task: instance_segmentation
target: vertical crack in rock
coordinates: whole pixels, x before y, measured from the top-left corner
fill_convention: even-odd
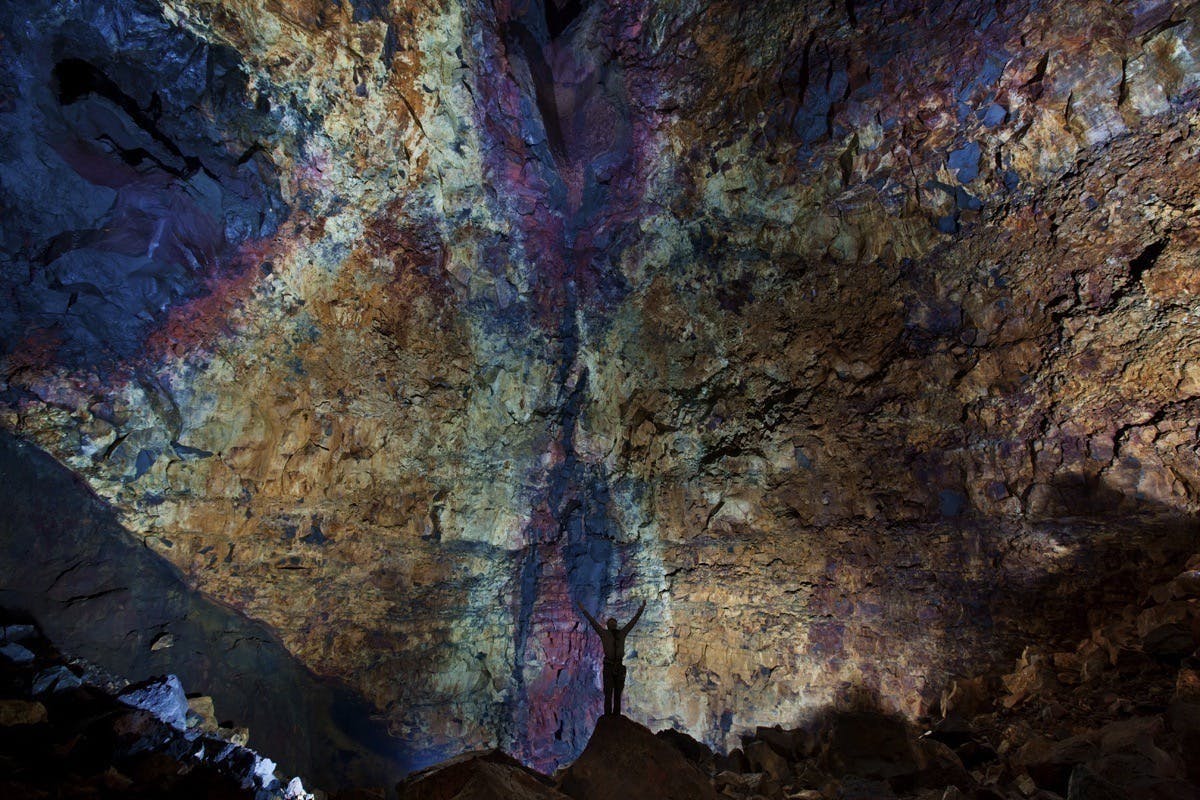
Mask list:
[[[575,438],[589,403],[589,371],[581,363],[581,314],[600,318],[626,292],[620,273],[613,268],[612,228],[623,225],[622,211],[638,198],[628,174],[634,162],[629,105],[620,66],[594,39],[604,40],[597,16],[587,17],[587,3],[547,0],[516,11],[499,2],[495,9],[519,107],[538,116],[511,120],[526,131],[495,130],[493,135],[509,149],[516,149],[546,188],[528,199],[533,213],[520,209],[513,213],[534,271],[531,277],[537,320],[552,349],[556,399],[546,435],[544,491],[533,499],[517,575],[510,732],[520,753],[532,762],[549,767],[578,754],[594,720],[578,710],[594,707],[594,673],[581,668],[592,644],[573,607],[577,601],[594,609],[606,604],[621,566],[611,514],[610,479],[603,466],[580,457]],[[545,143],[534,141],[529,129],[542,131]],[[480,86],[479,98],[496,96]],[[514,186],[511,192],[518,197],[525,187]]]
[[[661,594],[633,639],[632,713],[728,749],[749,725],[787,723],[859,686],[907,714],[924,714],[948,681],[1057,630],[1139,565],[1144,513],[1192,521],[1200,504],[1200,468],[1194,456],[1200,389],[1194,317],[1200,232],[1193,219],[1200,10],[1182,3],[915,3],[529,0],[286,2],[194,0],[34,0],[0,19],[0,206],[0,262],[0,422],[82,475],[187,582],[272,627],[306,667],[345,677],[413,750],[411,765],[492,741],[543,767],[575,755],[598,707],[596,643],[571,606],[574,600],[626,620],[630,587]],[[121,592],[69,607],[121,601]]]

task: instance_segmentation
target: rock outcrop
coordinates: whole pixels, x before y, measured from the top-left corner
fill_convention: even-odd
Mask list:
[[[42,622],[48,638],[73,655],[137,683],[157,675],[176,674],[185,688],[205,693],[196,707],[209,710],[210,734],[230,718],[253,731],[253,745],[278,761],[282,768],[329,790],[343,785],[386,786],[407,769],[403,749],[370,715],[371,709],[344,686],[314,675],[285,650],[271,631],[204,597],[188,586],[180,574],[123,531],[113,512],[66,469],[45,455],[0,431],[0,485],[4,485],[4,522],[0,526],[0,607],[24,609]],[[32,689],[70,688],[78,680],[70,671],[42,672]],[[6,645],[0,645],[0,654],[13,658]],[[225,716],[216,718],[213,705]]]
[[[20,800],[53,797],[112,797],[131,798],[196,797],[256,800],[314,800],[299,778],[280,780],[273,761],[226,738],[205,734],[187,714],[187,701],[177,676],[166,676],[114,694],[114,679],[86,662],[65,659],[32,623],[16,621],[11,612],[0,608],[0,741],[0,796]]]
[[[581,753],[598,713],[596,651],[572,603],[650,604],[632,639],[628,706],[650,727],[674,727],[723,752],[755,725],[786,724],[866,688],[887,714],[926,715],[956,680],[1087,629],[1088,613],[1121,608],[1135,585],[1193,551],[1200,500],[1200,340],[1195,323],[1200,237],[1196,214],[1200,7],[1180,0],[957,2],[427,0],[35,1],[0,13],[0,427],[77,473],[156,559],[270,642],[268,659],[343,680],[359,701],[341,720],[383,719],[405,769],[494,744],[547,771]],[[1182,653],[1185,608],[1164,604],[1134,624],[1154,659]],[[69,597],[63,613],[98,618],[110,584]],[[1014,687],[1036,695],[1062,670],[1029,660]],[[13,480],[42,473],[32,454]],[[243,717],[254,701],[217,702]]]
[[[555,790],[550,779],[533,771],[511,757],[497,750],[464,754],[409,776],[397,787],[398,800],[501,800],[565,800],[566,796]]]
[[[644,727],[620,715],[603,715],[598,721],[594,731],[582,753],[561,775],[558,788],[575,800],[715,800],[716,794],[705,775],[685,759],[679,751]]]

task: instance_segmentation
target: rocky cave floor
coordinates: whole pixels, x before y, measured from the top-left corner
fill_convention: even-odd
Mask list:
[[[1008,800],[1093,800],[1199,798],[1200,787],[1200,558],[1197,554],[1174,579],[1152,586],[1142,601],[1113,612],[1094,612],[1090,632],[1072,651],[1030,644],[1009,673],[966,678],[953,682],[930,718],[911,723],[882,711],[869,691],[854,692],[796,729],[760,727],[729,754],[717,753],[678,730],[652,732],[625,717],[602,717],[580,758],[547,777],[497,750],[468,753],[408,776],[395,788],[402,800],[562,799],[715,798],[798,800],[893,798]],[[210,697],[185,694],[177,678],[168,676],[132,685],[84,661],[60,654],[28,616],[0,611],[0,798],[52,798],[163,797],[356,800],[389,796],[390,786],[307,792],[300,779],[281,776],[271,760],[246,747],[250,731],[219,720]]]

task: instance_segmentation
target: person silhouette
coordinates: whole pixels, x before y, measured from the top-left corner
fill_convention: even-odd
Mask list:
[[[604,695],[604,715],[620,714],[621,696],[625,679],[626,669],[623,663],[626,636],[640,618],[646,606],[644,600],[633,618],[624,627],[619,627],[615,618],[608,618],[606,627],[600,625],[597,621],[581,604],[577,603],[579,609],[599,636],[601,640],[604,655],[602,672]]]

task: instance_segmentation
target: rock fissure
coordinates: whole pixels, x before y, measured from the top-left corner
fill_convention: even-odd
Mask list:
[[[598,655],[572,604],[625,619],[628,597],[652,599],[631,646],[629,705],[647,724],[676,727],[726,750],[752,725],[790,724],[860,688],[910,718],[928,711],[951,679],[1012,658],[1019,643],[1065,636],[1193,538],[1200,470],[1194,446],[1200,381],[1193,314],[1200,236],[1193,221],[1200,10],[1188,3],[681,2],[530,0],[347,3],[88,0],[0,16],[0,297],[0,426],[81,477],[176,582],[160,603],[134,579],[107,580],[117,529],[31,571],[44,595],[79,598],[56,633],[108,653],[88,626],[124,597],[154,618],[113,630],[175,634],[175,645],[137,654],[134,667],[226,648],[225,632],[260,623],[268,634],[228,649],[236,665],[199,664],[187,684],[303,668],[340,679],[394,734],[406,769],[489,743],[546,768],[574,759],[593,730]],[[11,457],[16,474],[62,485],[33,450]],[[222,633],[187,627],[193,589],[219,601],[199,615]],[[347,741],[325,715],[303,706],[326,741]],[[97,512],[54,511],[94,533]],[[24,507],[41,507],[36,486],[21,482]],[[38,527],[0,528],[28,541]],[[313,755],[283,747],[296,765]]]

